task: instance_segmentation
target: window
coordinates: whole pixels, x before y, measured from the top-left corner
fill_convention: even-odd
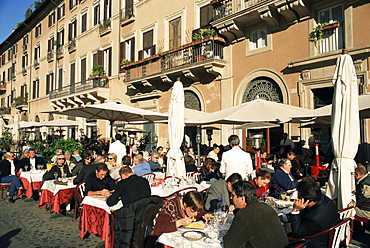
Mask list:
[[[61,90],[63,86],[63,68],[59,68],[58,71],[58,89]]]
[[[72,63],[70,66],[70,85],[74,85],[75,83],[75,63]]]
[[[209,28],[210,26],[210,24],[213,20],[213,6],[210,4],[209,4],[205,6],[200,8],[200,28]]]
[[[4,53],[1,58],[1,65],[4,65],[5,63],[6,56],[5,53]]]
[[[50,91],[54,90],[54,74],[52,73],[48,74],[46,76],[46,94],[47,96],[50,92]]]
[[[13,63],[12,64],[12,68],[11,66],[12,70],[12,79],[15,79],[16,75],[16,62],[15,62]]]
[[[133,0],[125,0],[125,9],[124,11],[125,17],[129,17],[133,16],[134,12],[133,14]]]
[[[77,20],[75,20],[69,24],[69,30],[68,39],[69,41],[76,38],[77,34]]]
[[[339,6],[335,6],[318,11],[318,23],[320,24],[336,22],[340,22],[340,26],[329,30],[324,30],[323,33],[322,39],[318,41],[319,53],[323,53],[332,51],[344,48],[344,35],[343,22],[344,20],[342,7],[340,4]]]
[[[34,54],[34,59],[35,63],[39,63],[40,61],[40,53],[41,55],[40,51],[40,49],[41,51],[40,46],[37,46],[34,51],[35,51]]]
[[[13,52],[13,48],[10,48],[8,51],[8,61],[11,61],[12,60]]]
[[[35,79],[37,80],[34,80],[32,86],[33,86],[32,89],[32,98],[34,99],[39,98],[39,79]]]
[[[28,54],[24,54],[22,57],[22,69],[26,69],[28,65]]]
[[[28,35],[27,35],[23,37],[23,49],[24,51],[27,50],[28,44]]]
[[[60,30],[57,34],[57,40],[60,46],[63,46],[64,44],[64,29]]]
[[[48,17],[48,27],[50,27],[54,25],[55,23],[55,12],[52,12]]]
[[[112,14],[112,5],[111,0],[104,0],[104,20],[110,19]]]
[[[25,97],[27,92],[27,85],[25,84],[21,86],[21,96]]]
[[[267,46],[267,34],[266,29],[259,29],[261,30],[256,30],[250,33],[250,50],[252,50],[265,47]]]
[[[120,61],[123,61],[121,60],[126,59],[133,62],[134,60],[135,62],[135,39],[134,37],[132,38],[127,40],[120,43]]]
[[[175,48],[180,46],[181,44],[181,17],[179,17],[169,22],[169,49]]]
[[[81,19],[81,33],[85,32],[87,29],[87,13],[83,13],[85,14],[82,14]]]
[[[85,82],[87,78],[86,69],[86,58],[82,58],[84,59],[81,59],[80,69],[81,73],[81,79],[80,77],[81,82]]]
[[[57,19],[60,20],[63,16],[64,18],[65,12],[65,4],[62,4],[59,8],[58,6],[57,13]]]
[[[77,0],[69,0],[69,9],[71,10],[75,7],[76,7],[78,3],[77,4]]]
[[[10,81],[13,79],[11,78],[12,72],[12,67],[9,67],[8,70],[8,76],[7,80]]]
[[[149,57],[155,54],[155,45],[153,45],[153,30],[151,30],[144,33],[143,34],[143,50],[139,51],[138,57],[140,61],[140,59],[144,59]]]
[[[41,34],[41,24],[40,24],[36,26],[35,31],[35,38],[38,38]]]
[[[111,76],[112,70],[112,49],[110,48],[104,50],[104,68],[107,75],[107,76]]]
[[[95,7],[94,5],[94,15],[93,24],[94,26],[99,24],[100,20],[100,5],[96,5]]]
[[[53,51],[54,49],[53,50],[54,46],[54,37],[48,40],[48,50],[47,51],[48,53]]]
[[[11,107],[12,103],[12,97],[13,96],[9,95],[7,97],[7,106],[8,108]]]

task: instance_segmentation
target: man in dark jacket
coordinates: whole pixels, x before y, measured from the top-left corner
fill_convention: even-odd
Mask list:
[[[298,201],[294,203],[292,213],[287,216],[290,221],[292,230],[291,236],[295,238],[300,238],[318,233],[330,228],[340,222],[338,211],[334,203],[329,198],[322,194],[319,185],[311,177],[307,177],[297,184],[298,196]],[[306,248],[327,248],[328,235],[325,234],[311,239]]]
[[[0,162],[0,183],[11,183],[9,194],[9,202],[13,203],[15,202],[13,198],[15,194],[15,190],[21,189],[22,185],[20,181],[16,175],[16,167],[14,161],[14,153],[8,152],[4,154],[4,160]]]
[[[367,169],[362,165],[358,165],[356,169],[355,168],[356,189],[356,204],[361,206],[357,206],[355,207],[356,213],[357,215],[364,218],[370,218],[370,177],[368,173],[367,174]]]
[[[37,169],[38,169],[37,165],[42,165],[42,168],[40,169],[47,169],[46,167],[46,163],[44,159],[44,158],[36,156],[36,154],[35,149],[31,148],[30,150],[29,148],[29,156],[27,166],[28,164],[28,170]]]
[[[259,247],[280,248],[284,247],[288,244],[288,240],[286,234],[274,209],[268,205],[257,200],[255,188],[250,182],[242,181],[237,181],[232,186],[232,199],[237,209],[241,209],[237,213],[228,232],[224,237],[224,244],[225,248],[246,247]]]
[[[90,174],[87,178],[85,186],[85,195],[92,196],[97,195],[108,196],[110,195],[109,191],[114,190],[116,186],[115,182],[114,181],[109,174],[109,171],[106,164],[102,163],[100,163],[96,165],[96,170]]]

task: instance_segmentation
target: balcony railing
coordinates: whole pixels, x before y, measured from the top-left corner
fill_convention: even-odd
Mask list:
[[[11,108],[1,107],[0,108],[0,115],[10,114],[11,112]]]
[[[99,35],[102,36],[110,32],[111,30],[111,21],[110,19],[106,19],[106,20],[101,21],[99,25]]]
[[[121,10],[120,15],[120,21],[121,25],[126,25],[134,21],[135,19],[134,17],[133,6],[129,7],[128,7]]]
[[[49,92],[49,99],[52,99],[61,97],[76,93],[82,92],[88,90],[101,87],[105,88],[109,88],[109,83],[108,85],[109,80],[104,78],[96,78],[88,80],[79,82],[74,84],[70,84],[69,86],[65,86],[61,88],[53,90]]]
[[[176,49],[171,50],[163,53],[159,55],[155,55],[146,59],[123,66],[123,68],[126,72],[126,80],[130,80],[138,78],[156,73],[163,72],[179,67],[203,61],[214,59],[223,59],[223,54],[224,42],[222,38],[218,37],[210,37],[203,40],[196,41],[185,45]]]
[[[344,42],[343,23],[340,23],[340,26],[335,28],[328,29],[323,31],[322,38],[322,39],[318,41],[319,54],[320,53],[324,53],[337,50],[344,48]]]
[[[261,3],[270,1],[272,0],[227,0],[217,1],[213,1],[213,3],[215,16],[214,14],[214,20],[217,20],[230,15],[233,13],[246,9]]]

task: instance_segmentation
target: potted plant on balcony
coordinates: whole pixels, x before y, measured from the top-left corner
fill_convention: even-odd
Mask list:
[[[318,24],[313,30],[310,34],[310,41],[315,43],[315,45],[318,41],[323,39],[323,34],[326,30],[327,31],[340,27],[340,22],[336,21],[337,22],[334,22]]]
[[[71,52],[75,50],[76,46],[76,41],[74,38],[70,40],[68,44],[68,51]]]
[[[3,114],[1,115],[6,114],[10,114],[10,110],[12,110],[10,108],[5,106],[1,106],[0,109],[0,114]]]
[[[98,79],[102,78],[107,79],[106,73],[104,69],[101,65],[95,64],[92,69],[92,71],[88,79],[89,80],[94,79]]]
[[[0,81],[0,90],[6,90],[6,85],[5,81]]]
[[[25,93],[25,96],[20,96],[13,99],[13,107],[16,107],[22,105],[27,105],[28,93]]]
[[[124,65],[127,65],[133,62],[127,59],[123,59],[120,64],[122,69],[126,66]]]

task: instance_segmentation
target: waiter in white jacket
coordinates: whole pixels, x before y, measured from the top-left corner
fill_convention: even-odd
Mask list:
[[[120,141],[122,137],[120,134],[116,134],[115,137],[115,142],[114,142],[110,144],[108,153],[113,153],[117,155],[117,164],[118,162],[121,166],[122,164],[122,160],[123,156],[127,155],[126,150],[126,146]]]

